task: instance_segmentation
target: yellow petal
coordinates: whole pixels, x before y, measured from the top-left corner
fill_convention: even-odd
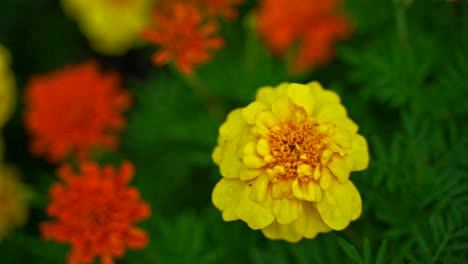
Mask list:
[[[247,185],[244,189],[240,194],[238,204],[236,209],[236,213],[238,217],[248,224],[249,227],[255,230],[263,228],[271,224],[274,220],[274,216],[271,207],[272,200],[267,195],[267,199],[262,203],[253,202],[250,198],[250,193],[252,189],[252,186]]]
[[[330,227],[326,225],[320,216],[314,204],[315,203],[307,202],[303,202],[303,213],[302,217],[306,218],[305,223],[306,221],[306,225],[304,233],[304,237],[308,238],[310,239],[315,237],[318,233],[327,232],[331,231]]]
[[[292,184],[292,191],[295,198],[302,200],[306,200],[306,195],[308,195],[305,189],[305,184],[299,181],[299,179],[295,179]]]
[[[300,164],[297,168],[297,172],[299,177],[301,177],[305,175],[307,176],[311,176],[313,175],[313,171],[311,166],[307,164]]]
[[[262,111],[257,114],[254,130],[255,128],[257,133],[264,136],[268,136],[269,134],[269,130],[273,127],[277,125],[278,125],[278,121],[271,111]]]
[[[220,137],[222,137],[222,139],[228,140],[233,139],[239,137],[247,128],[248,130],[248,126],[247,124],[242,117],[242,109],[238,108],[229,113],[229,114],[226,121],[220,126],[219,131]]]
[[[349,154],[352,158],[354,162],[352,170],[355,171],[359,171],[363,170],[367,168],[369,163],[369,158],[368,145],[366,139],[362,136],[358,134],[357,134],[353,137],[352,142],[352,147],[349,153]]]
[[[279,98],[273,102],[272,107],[272,112],[279,122],[284,123],[292,120],[294,110],[294,106],[292,100],[289,98],[284,96]]]
[[[238,178],[241,170],[245,167],[241,159],[237,154],[237,141],[232,141],[225,143],[223,147],[220,151],[222,151],[222,157],[219,164],[220,172],[223,177],[230,178]]]
[[[316,181],[320,179],[321,175],[321,171],[320,173],[321,169],[319,165],[317,166],[316,166],[314,170],[313,175],[314,180],[316,180]]]
[[[213,151],[212,156],[212,160],[213,160],[215,164],[219,165],[222,159],[223,155],[222,148],[220,146],[216,146],[214,150]]]
[[[358,131],[358,126],[348,117],[347,112],[343,105],[339,104],[325,104],[320,107],[317,111],[316,115],[316,119],[318,123],[325,123],[329,122],[336,125],[347,129],[350,133],[354,133]]]
[[[254,141],[250,141],[244,146],[243,151],[243,155],[255,155],[256,153],[256,145]]]
[[[248,143],[253,142],[254,146],[255,146],[256,137],[249,131],[251,130],[246,130],[245,132],[238,137],[237,146],[237,154],[239,158],[243,157],[244,155],[244,151],[245,147]],[[254,151],[253,151],[252,154],[256,152]]]
[[[269,183],[270,183],[268,176],[264,175],[262,175],[255,180],[252,185],[252,189],[250,195],[250,199],[255,202],[263,202],[267,198],[268,192]]]
[[[300,200],[311,201],[321,201],[323,197],[323,192],[319,185],[312,180],[308,182],[302,182],[296,179],[292,183],[292,192],[294,196],[295,197]]]
[[[267,105],[263,103],[258,101],[254,101],[254,102],[250,104],[246,107],[242,109],[242,115],[244,119],[247,123],[251,125],[255,124],[255,118],[258,113],[269,108],[268,107]]]
[[[285,93],[286,87],[290,84],[288,83],[282,83],[276,87],[269,87],[271,86],[261,87],[258,91],[256,96],[256,100],[264,103],[270,105],[272,104],[274,100]]]
[[[245,155],[243,158],[243,162],[244,164],[247,168],[256,169],[263,167],[266,164],[264,160],[258,156],[256,155]]]
[[[268,238],[274,240],[282,239],[292,243],[298,242],[303,238],[306,225],[306,221],[305,217],[301,217],[291,223],[287,224],[280,224],[275,221],[268,226],[262,229],[262,233]]]
[[[268,140],[262,138],[258,140],[256,146],[257,153],[263,157],[270,154],[270,146]]]
[[[290,84],[287,88],[287,93],[288,97],[292,100],[294,104],[299,106],[305,109],[306,113],[310,116],[312,114],[314,107],[316,99],[310,87],[306,85],[293,83],[294,84]]]
[[[264,170],[258,169],[250,169],[245,167],[241,169],[239,174],[242,181],[246,181],[254,179],[260,175],[263,171]]]
[[[276,93],[274,88],[269,86],[265,86],[267,87],[260,87],[256,95],[256,100],[267,104],[271,104],[274,100],[276,97]]]
[[[329,150],[330,149],[325,149],[322,153],[321,160],[321,164],[325,166],[327,165],[329,161],[333,154],[333,151]]]
[[[243,189],[245,188],[246,184],[239,180],[222,178],[216,185],[213,191],[212,196],[212,201],[216,208],[217,208],[223,212],[223,217],[224,221],[231,221],[239,219],[235,212],[237,206],[238,198]]]
[[[341,182],[345,182],[348,180],[351,170],[353,166],[353,161],[349,155],[342,157],[338,154],[334,154],[331,159],[327,166],[335,177]]]
[[[330,138],[333,142],[339,145],[340,147],[349,149],[350,148],[352,147],[352,134],[347,130],[339,128],[338,128],[334,130],[336,131],[335,132]]]
[[[323,201],[316,204],[318,211],[324,222],[330,227],[335,230],[342,230],[347,227],[350,222],[357,219],[361,215],[362,209],[362,204],[360,194],[351,181],[347,181],[346,183],[340,183],[334,180],[333,179],[331,187],[325,192]]]
[[[320,108],[324,105],[329,104],[340,103],[340,99],[339,95],[335,92],[330,90],[326,90],[322,87],[320,83],[319,83],[315,81],[307,84],[311,89],[316,98],[315,111],[314,109],[315,114],[317,112],[316,110]]]
[[[288,224],[297,219],[302,213],[302,203],[300,200],[294,199],[274,199],[273,202],[273,213],[274,213],[276,217],[276,221],[280,224]]]
[[[288,197],[292,192],[292,186],[293,180],[291,179],[287,179],[285,180],[280,180],[274,183],[272,187],[272,194],[273,198],[279,199],[283,199]]]
[[[307,183],[306,188],[307,195],[305,197],[307,201],[313,201],[318,202],[322,201],[323,197],[323,192],[319,185],[313,181],[312,180]]]
[[[332,179],[332,175],[329,169],[325,167],[321,169],[320,187],[325,191],[330,187]]]

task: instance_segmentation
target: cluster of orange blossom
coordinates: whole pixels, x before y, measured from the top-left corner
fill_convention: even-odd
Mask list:
[[[139,192],[136,188],[126,186],[134,175],[133,165],[129,162],[125,162],[118,171],[111,164],[102,168],[91,161],[93,149],[102,148],[113,150],[117,148],[119,141],[116,133],[122,130],[127,122],[122,113],[130,107],[131,95],[120,87],[122,82],[120,75],[115,71],[102,72],[96,62],[90,61],[77,65],[70,65],[48,74],[33,77],[26,88],[24,99],[26,106],[24,118],[26,127],[32,137],[31,148],[32,154],[45,155],[50,162],[64,162],[68,160],[75,160],[79,166],[79,172],[75,173],[67,163],[61,165],[58,174],[62,181],[53,184],[50,190],[51,202],[47,208],[48,215],[56,220],[41,224],[41,232],[44,239],[71,244],[72,248],[68,257],[68,263],[93,263],[95,258],[99,256],[101,264],[112,264],[114,257],[123,257],[127,248],[140,249],[146,246],[149,238],[146,232],[134,226],[134,224],[149,217],[151,212],[149,205],[141,200]]]
[[[224,44],[223,39],[217,35],[219,27],[215,17],[221,16],[228,20],[233,20],[237,17],[237,13],[234,8],[235,4],[243,3],[243,0],[180,0],[172,1],[163,1],[155,7],[152,15],[153,25],[142,30],[142,37],[160,47],[159,50],[153,55],[153,64],[160,66],[164,65],[173,60],[180,71],[187,75],[193,74],[195,68],[209,61],[212,57],[212,52],[221,49]]]
[[[294,52],[294,58],[292,62],[292,67],[294,71],[301,72],[313,67],[319,66],[329,62],[333,58],[334,52],[333,44],[338,40],[344,39],[350,35],[352,27],[350,21],[339,11],[339,5],[343,0],[292,0],[288,1],[278,0],[259,0],[260,5],[258,12],[258,29],[261,36],[275,55],[284,55],[291,47],[298,47]]]

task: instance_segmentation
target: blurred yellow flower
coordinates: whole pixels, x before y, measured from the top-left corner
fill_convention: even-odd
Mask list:
[[[25,223],[27,216],[27,207],[26,203],[27,197],[27,192],[25,188],[18,178],[18,172],[13,168],[0,163],[0,241],[13,229]]]
[[[0,134],[0,161],[3,160],[4,150],[4,145],[2,136]]]
[[[149,21],[153,0],[62,0],[62,4],[65,10],[69,15],[77,20],[82,31],[88,38],[93,48],[99,52],[108,55],[122,55],[129,49],[139,42],[140,36],[139,34],[142,29]]]
[[[367,143],[365,138],[357,133],[358,127],[347,115],[346,110],[335,92],[323,89],[319,83],[313,82],[306,85],[284,83],[275,88],[271,87],[264,87],[259,90],[255,101],[246,107],[233,110],[219,129],[218,144],[214,150],[212,157],[215,163],[219,165],[222,178],[215,187],[212,196],[213,203],[221,211],[224,221],[243,220],[254,230],[261,229],[264,235],[271,239],[283,239],[295,243],[303,238],[314,238],[318,233],[344,229],[361,215],[362,207],[360,194],[349,178],[350,172],[363,170],[368,167],[369,159]]]
[[[15,97],[15,83],[13,73],[9,70],[10,62],[10,57],[8,52],[5,47],[0,44],[0,127],[1,129],[12,113],[16,98]]]

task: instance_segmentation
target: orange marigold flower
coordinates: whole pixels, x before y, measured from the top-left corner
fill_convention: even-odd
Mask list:
[[[334,46],[331,44],[337,40],[344,39],[350,34],[350,29],[349,22],[344,17],[338,16],[329,16],[316,23],[315,27],[311,28],[305,33],[302,45],[300,46],[296,57],[293,63],[293,68],[302,71],[314,66],[319,66],[328,63],[334,55]]]
[[[25,115],[25,124],[32,137],[31,151],[37,155],[46,154],[49,160],[53,162],[62,160],[71,154],[77,154],[79,159],[86,159],[91,149],[98,146],[113,149],[118,146],[119,140],[114,132],[122,130],[126,123],[122,113],[129,107],[131,98],[129,93],[120,89],[121,79],[117,72],[101,73],[96,63],[89,62],[79,65],[66,67],[46,75],[33,77],[26,90],[25,101],[27,108]]]
[[[351,29],[350,22],[338,12],[338,5],[342,0],[319,0],[315,1],[305,0],[293,0],[289,1],[277,0],[261,0],[258,15],[258,29],[261,36],[275,55],[283,55],[294,43],[299,42],[299,50],[293,65],[298,70],[303,70],[308,67],[315,66],[328,62],[333,56],[333,43],[338,40],[342,39],[349,35]]]
[[[220,37],[214,36],[218,29],[217,24],[211,21],[205,21],[200,11],[197,7],[186,3],[169,1],[155,9],[153,15],[154,27],[150,28],[145,28],[142,32],[143,37],[157,45],[160,46],[160,50],[153,55],[153,62],[159,66],[166,64],[173,58],[181,72],[188,75],[193,74],[193,68],[202,64],[210,60],[211,56],[210,52],[219,49],[223,46],[223,41]]]
[[[54,240],[61,243],[70,243],[72,248],[68,256],[68,263],[92,263],[95,257],[100,257],[101,264],[114,264],[113,257],[120,258],[124,256],[126,247],[133,249],[142,249],[147,245],[149,238],[145,231],[132,225],[149,217],[151,213],[150,206],[141,200],[138,189],[127,186],[134,174],[134,166],[129,162],[124,162],[118,171],[111,164],[100,168],[97,164],[83,161],[80,165],[81,174],[75,174],[69,165],[62,166],[58,171],[59,176],[65,183],[55,183],[50,190],[52,201],[47,208],[48,215],[57,219],[54,221],[42,223],[40,227],[43,238],[47,240]]]
[[[222,16],[229,21],[232,21],[236,19],[238,15],[235,5],[243,4],[244,0],[192,0],[199,4],[205,9],[208,14],[209,15],[213,16],[218,15]]]

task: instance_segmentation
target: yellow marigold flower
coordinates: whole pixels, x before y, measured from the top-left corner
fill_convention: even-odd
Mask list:
[[[264,235],[271,239],[283,239],[295,243],[303,238],[314,238],[318,233],[344,229],[351,222],[360,216],[362,209],[361,198],[358,191],[349,179],[350,172],[363,170],[367,168],[369,161],[368,149],[366,139],[357,133],[358,127],[347,115],[346,110],[335,92],[323,89],[319,83],[313,82],[306,85],[285,83],[275,87],[264,87],[259,90],[255,101],[246,107],[233,110],[219,129],[218,144],[214,150],[212,157],[215,163],[219,165],[222,178],[215,187],[212,196],[213,204],[221,210],[224,221],[243,220],[254,230],[261,229]]]
[[[0,160],[3,160],[4,150],[4,145],[2,136],[0,134]]]
[[[93,48],[97,51],[109,55],[121,55],[137,43],[140,38],[139,33],[149,20],[153,0],[62,0],[62,5],[69,15],[77,20],[82,31],[89,39]]]
[[[15,83],[13,73],[9,70],[10,61],[10,57],[8,52],[0,43],[0,129],[4,125],[10,116],[13,110],[15,101],[16,100],[15,95]]]
[[[27,216],[27,207],[26,202],[27,193],[24,186],[18,179],[18,172],[14,168],[7,166],[2,163],[0,166],[0,241],[13,229],[25,223]]]

